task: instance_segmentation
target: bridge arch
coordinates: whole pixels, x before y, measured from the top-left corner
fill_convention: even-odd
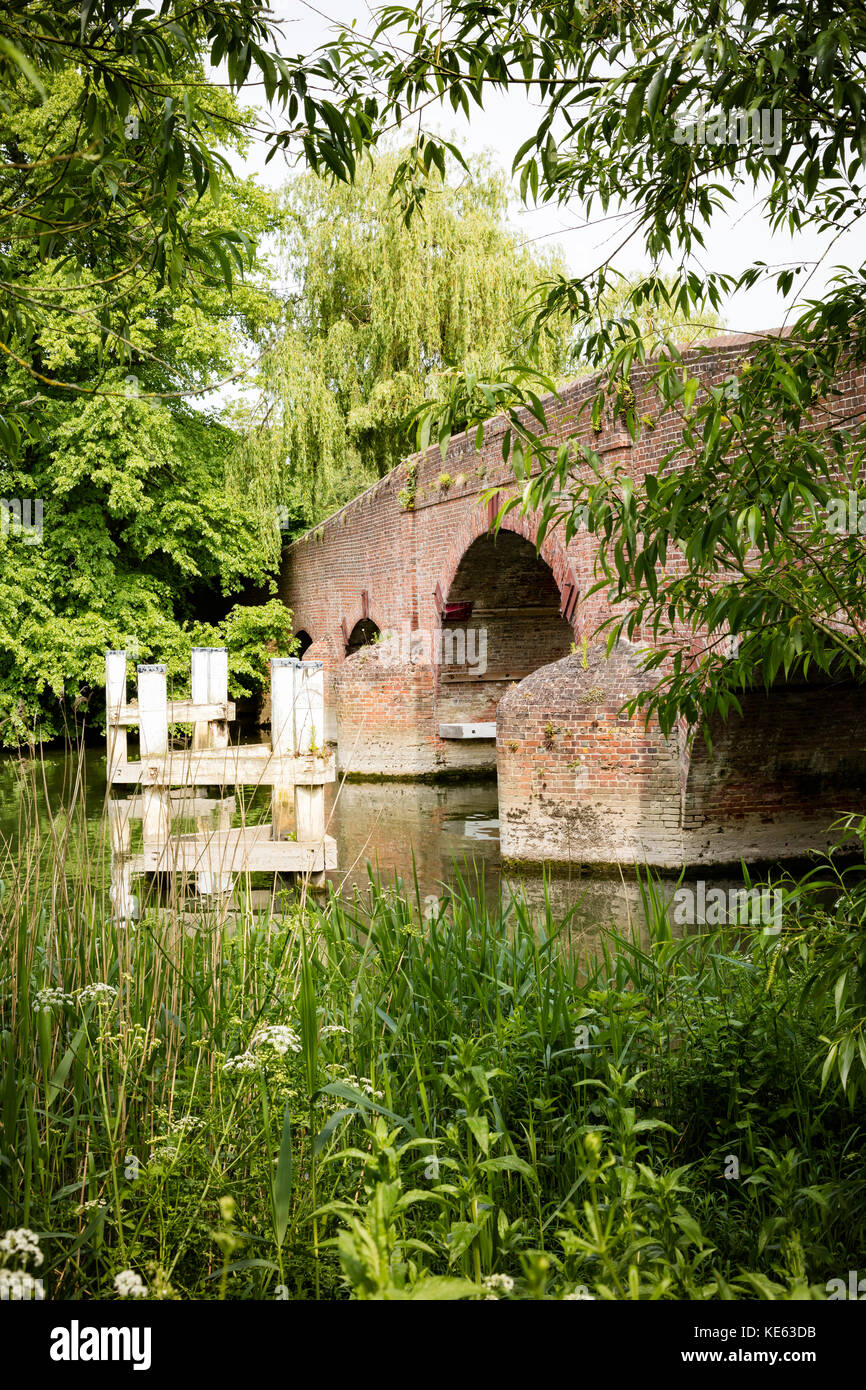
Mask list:
[[[482,537],[493,537],[492,510],[476,506],[469,511],[455,531],[439,586],[441,593],[447,600],[464,557],[475,541]],[[580,632],[579,598],[578,580],[564,548],[556,533],[547,532],[540,547],[540,556],[549,568],[560,594],[563,606],[569,614],[575,631]],[[513,533],[528,541],[537,552],[538,521],[533,517],[513,511],[507,515],[500,526],[498,534]]]
[[[349,657],[372,643],[380,634],[380,627],[371,619],[365,616],[356,622],[348,636],[345,649],[345,656]]]
[[[498,702],[511,685],[570,654],[575,640],[574,617],[577,607],[577,585],[567,561],[554,539],[546,540],[539,553],[530,518],[515,517],[496,532],[480,524],[451,569],[447,590],[437,596],[440,616],[438,688],[438,716],[441,723],[467,724],[495,722]],[[490,746],[486,753],[491,765],[496,753]]]

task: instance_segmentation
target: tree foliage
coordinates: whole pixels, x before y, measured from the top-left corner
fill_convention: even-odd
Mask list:
[[[254,70],[260,72],[268,95],[287,95],[293,81],[287,64],[265,51],[274,31],[267,12],[251,0],[216,0],[194,5],[168,0],[145,9],[123,0],[10,0],[0,15],[0,138],[4,154],[0,233],[0,350],[23,367],[33,384],[59,382],[32,356],[46,317],[41,297],[33,293],[28,269],[35,263],[52,264],[71,290],[82,276],[97,304],[104,347],[116,354],[125,346],[130,287],[147,278],[159,286],[227,284],[247,264],[255,241],[229,219],[190,217],[191,210],[205,197],[217,207],[223,180],[231,173],[223,146],[227,127],[242,128],[239,112],[229,110],[219,89],[204,79],[203,58],[224,63],[230,86],[236,89]],[[0,403],[0,444],[13,453],[29,431],[28,408],[13,396]],[[66,386],[72,394],[86,395],[100,386],[75,380]],[[33,117],[21,124],[22,105]]]
[[[219,205],[203,199],[178,216],[188,243],[204,243],[217,226],[240,227],[253,254],[253,275],[227,292],[215,278],[187,274],[177,286],[148,273],[124,274],[123,260],[48,255],[35,240],[10,243],[5,260],[18,300],[31,306],[32,316],[0,363],[0,395],[27,424],[15,448],[0,458],[0,733],[3,742],[54,734],[104,681],[104,650],[127,647],[142,659],[166,660],[179,674],[188,663],[189,643],[218,640],[215,627],[193,625],[201,618],[221,622],[232,595],[250,583],[267,584],[279,554],[276,527],[264,547],[255,503],[230,493],[228,468],[237,442],[217,406],[206,408],[195,396],[235,370],[238,359],[268,338],[282,306],[260,283],[265,267],[255,248],[277,223],[276,201],[249,180],[225,176]],[[21,85],[2,116],[9,144],[50,161],[70,144],[84,76],[67,67],[43,78],[44,100]],[[238,109],[227,93],[213,89],[214,132],[228,147],[240,144]],[[113,275],[114,310],[123,316],[123,337],[105,331],[106,279]],[[17,187],[17,173],[0,170],[0,197]],[[237,690],[247,689],[249,654],[240,659]],[[268,635],[286,643],[270,609]]]
[[[415,445],[407,419],[420,402],[443,395],[443,382],[456,367],[484,378],[503,361],[517,358],[525,346],[522,322],[525,300],[538,281],[563,268],[554,255],[533,255],[508,224],[508,194],[505,179],[484,161],[459,181],[434,171],[424,215],[404,224],[389,193],[402,156],[392,152],[362,163],[354,183],[327,182],[310,173],[291,182],[285,190],[282,273],[291,287],[284,334],[261,366],[259,398],[249,424],[250,455],[266,491],[287,509],[292,529],[313,523],[395,466]],[[570,326],[553,318],[537,352],[542,367],[556,375],[568,370]]]

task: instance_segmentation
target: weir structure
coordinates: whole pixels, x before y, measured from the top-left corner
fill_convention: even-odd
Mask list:
[[[606,641],[593,635],[611,610],[594,585],[595,541],[582,527],[566,546],[558,530],[548,531],[538,547],[538,516],[515,509],[495,531],[498,506],[518,489],[502,448],[507,422],[489,421],[480,453],[471,434],[453,437],[444,462],[437,446],[409,460],[285,550],[280,589],[309,657],[322,661],[329,712],[324,734],[336,747],[338,767],[349,776],[435,779],[486,773],[497,775],[502,852],[506,859],[554,866],[646,864],[664,867],[753,864],[796,858],[831,843],[835,818],[862,807],[866,784],[866,705],[861,688],[846,682],[799,682],[744,694],[742,715],[711,727],[713,755],[699,736],[690,744],[682,728],[666,739],[657,725],[622,715],[623,704],[652,681],[641,669],[642,634],[605,656]],[[649,367],[631,371],[637,411],[654,422],[634,443],[615,414],[594,430],[580,406],[595,392],[592,378],[578,381],[545,403],[551,438],[586,443],[606,466],[621,465],[637,481],[681,439],[680,419],[654,397]],[[754,337],[729,337],[683,353],[690,369],[707,386],[729,383],[747,361]],[[866,380],[862,374],[842,378],[832,407],[855,419],[866,410]]]
[[[228,660],[226,648],[193,648],[191,656],[191,699],[168,701],[165,665],[137,665],[137,700],[127,701],[127,655],[125,651],[106,652],[106,700],[107,780],[109,787],[134,786],[136,795],[108,800],[112,856],[112,895],[117,919],[128,920],[137,914],[133,877],[143,874],[169,874],[193,879],[200,895],[224,894],[231,890],[236,875],[263,871],[306,876],[314,883],[337,864],[336,842],[325,833],[324,785],[335,778],[334,759],[324,740],[324,685],[322,662],[283,658],[270,661],[271,744],[231,744],[228,723],[235,718],[235,705],[228,700]],[[263,825],[232,825],[236,796],[201,794],[241,786],[270,787],[271,822]],[[193,724],[191,747],[170,738],[171,725]],[[127,730],[138,728],[139,760],[128,761]],[[132,821],[142,822],[141,848],[132,851]],[[195,832],[180,833],[177,822],[195,820]]]

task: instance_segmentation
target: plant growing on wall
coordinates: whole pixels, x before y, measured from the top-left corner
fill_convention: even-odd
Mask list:
[[[408,511],[414,510],[417,493],[417,464],[410,459],[405,465],[406,483],[398,494],[398,500],[401,507]]]

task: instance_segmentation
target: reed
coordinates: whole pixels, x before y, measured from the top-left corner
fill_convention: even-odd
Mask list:
[[[146,895],[137,924],[117,926],[109,901],[108,831],[84,817],[82,776],[72,776],[59,813],[41,796],[38,759],[21,772],[18,834],[0,850],[0,1228],[35,1232],[47,1298],[263,1298],[825,1298],[827,1282],[855,1267],[866,1237],[862,1091],[838,1085],[824,1065],[837,1010],[832,993],[818,986],[809,930],[821,915],[823,952],[849,950],[854,897],[828,909],[824,879],[795,892],[779,939],[744,931],[675,937],[659,887],[643,876],[643,918],[628,935],[608,934],[592,955],[577,947],[580,908],[563,922],[513,896],[487,901],[482,876],[458,868],[433,917],[425,916],[418,885],[377,881],[350,900],[274,890],[267,908],[185,907]],[[0,1263],[9,1271],[28,1256],[0,1244]]]

